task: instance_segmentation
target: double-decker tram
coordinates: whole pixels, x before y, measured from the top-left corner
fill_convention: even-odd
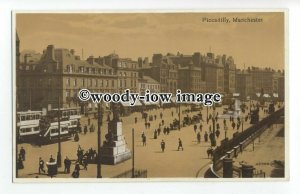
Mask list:
[[[40,128],[39,125],[42,114],[42,111],[27,111],[25,112],[17,112],[17,137],[19,141],[25,141],[23,140],[33,139],[38,137],[40,132]]]
[[[69,133],[69,129],[70,121],[67,119],[62,118],[58,123],[58,121],[57,117],[52,118],[48,116],[46,117],[41,119],[40,126],[40,132],[39,137],[41,142],[41,139],[43,143],[51,142],[57,140],[59,137],[60,135],[61,140],[66,139],[67,139],[72,135]],[[60,132],[59,130],[60,128]]]
[[[77,108],[61,108],[60,111],[60,117],[63,121],[64,120],[66,119],[70,121],[68,128],[69,132],[70,133],[72,134],[78,132],[78,127],[80,124],[80,120],[81,116],[80,112],[80,108],[79,107]],[[58,117],[58,109],[52,109],[52,110],[48,112],[48,115],[53,117],[54,116]]]

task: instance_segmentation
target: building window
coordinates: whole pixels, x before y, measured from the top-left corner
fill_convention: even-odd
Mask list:
[[[79,68],[81,73],[84,73],[84,67],[80,66],[82,67]]]
[[[77,79],[75,78],[73,82],[73,86],[77,86]]]
[[[82,86],[85,86],[85,80],[86,79],[82,78]]]
[[[109,87],[109,80],[106,80],[106,87]]]
[[[70,92],[68,91],[66,91],[66,97],[70,97]]]
[[[66,85],[69,86],[70,86],[70,78],[67,78],[66,81]]]

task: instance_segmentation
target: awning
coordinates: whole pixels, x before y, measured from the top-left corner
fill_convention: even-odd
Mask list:
[[[278,98],[279,97],[278,93],[273,93],[273,97],[274,97]]]
[[[141,102],[138,100],[137,100],[133,106],[131,104],[131,102],[120,102],[123,107],[128,107],[142,106]]]
[[[238,93],[233,93],[233,97],[239,97],[241,95]]]
[[[124,107],[130,107],[130,105],[131,107],[130,102],[120,102],[120,104]]]
[[[153,105],[158,106],[160,105],[159,102],[150,102],[142,101],[144,105],[148,106],[152,105],[153,107]]]
[[[268,94],[264,94],[263,97],[267,98],[272,97]]]
[[[172,98],[171,96],[171,102],[173,103],[177,103],[176,98],[174,95]]]
[[[259,97],[261,96],[261,93],[256,93],[256,96]]]

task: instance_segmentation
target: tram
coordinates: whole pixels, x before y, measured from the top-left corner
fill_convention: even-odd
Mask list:
[[[17,112],[17,137],[19,141],[23,141],[29,139],[33,139],[38,137],[40,132],[40,125],[39,127],[40,120],[42,116],[42,111],[28,111],[24,112]]]
[[[78,128],[80,125],[80,117],[81,119],[80,108],[78,107],[76,108],[61,108],[60,111],[60,115],[61,119],[66,119],[70,121],[70,123],[68,127],[69,132],[72,134],[78,132],[79,129]],[[58,115],[58,109],[52,109],[52,110],[48,112],[48,115],[53,117],[57,117]]]

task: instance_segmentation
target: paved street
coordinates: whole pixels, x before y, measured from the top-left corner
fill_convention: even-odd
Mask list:
[[[205,131],[209,131],[209,125],[212,125],[211,119],[209,123],[203,122],[203,130],[201,133],[201,143],[197,145],[196,133],[194,132],[193,125],[182,127],[180,131],[178,130],[171,131],[169,135],[160,134],[157,139],[153,139],[154,128],[158,128],[160,121],[159,116],[160,112],[163,112],[165,124],[168,125],[172,122],[174,118],[179,118],[175,108],[169,108],[164,110],[160,109],[148,111],[148,115],[157,115],[157,119],[152,122],[150,129],[145,129],[144,121],[141,117],[141,113],[134,113],[126,117],[121,117],[123,124],[123,132],[129,149],[132,150],[132,142],[131,129],[135,128],[135,169],[147,169],[148,173],[148,177],[196,177],[196,175],[202,167],[207,165],[211,160],[207,158],[206,150],[210,147],[210,142],[204,142],[203,136]],[[55,159],[56,157],[58,144],[45,145],[41,147],[31,145],[27,143],[18,144],[18,148],[24,147],[26,151],[26,161],[24,161],[24,169],[19,170],[19,177],[48,177],[46,174],[38,175],[38,165],[39,157],[43,158],[45,162],[49,160],[51,153]],[[74,142],[72,139],[68,141],[62,142],[62,161],[67,156],[72,160],[71,173],[74,168],[74,163],[77,158],[76,154],[78,145],[80,145],[82,149],[86,150],[90,148],[97,149],[97,130],[92,133],[89,132],[85,135],[81,133],[79,142]],[[123,172],[131,169],[132,159],[116,165],[102,165],[102,177],[113,177]],[[96,164],[89,164],[87,170],[80,170],[80,177],[96,178]],[[217,146],[224,137],[223,120],[218,120],[221,127],[221,132],[220,136],[217,140]],[[71,174],[63,174],[63,167],[59,169],[59,174],[55,177],[71,178]],[[143,130],[147,138],[147,145],[142,147],[141,136]],[[234,131],[227,120],[228,129],[227,136],[231,138],[236,129]],[[107,132],[107,121],[102,125],[102,140],[104,140],[104,136]],[[178,141],[178,137],[182,140],[184,149],[183,151],[177,151]],[[166,149],[164,153],[161,152],[160,143],[162,139],[166,142]],[[83,117],[81,121],[82,127],[87,123],[87,117]],[[206,108],[202,110],[203,118],[206,122]],[[249,121],[244,122],[244,129],[250,126]],[[217,107],[216,112],[222,113],[223,107]],[[97,120],[91,119],[91,121],[97,129]],[[260,111],[260,119],[268,115]],[[198,114],[199,112],[188,113],[189,116]],[[209,114],[212,114],[213,109],[209,107]],[[138,121],[135,125],[134,118],[138,117]],[[172,111],[174,112],[174,117],[170,116]],[[188,108],[182,106],[181,110]],[[182,118],[187,114],[182,114],[181,117]],[[199,123],[198,126],[197,133],[199,130]],[[106,115],[103,119],[106,120]],[[240,131],[243,129],[240,126]],[[248,114],[249,108],[246,112]],[[199,177],[204,176],[200,174]]]

